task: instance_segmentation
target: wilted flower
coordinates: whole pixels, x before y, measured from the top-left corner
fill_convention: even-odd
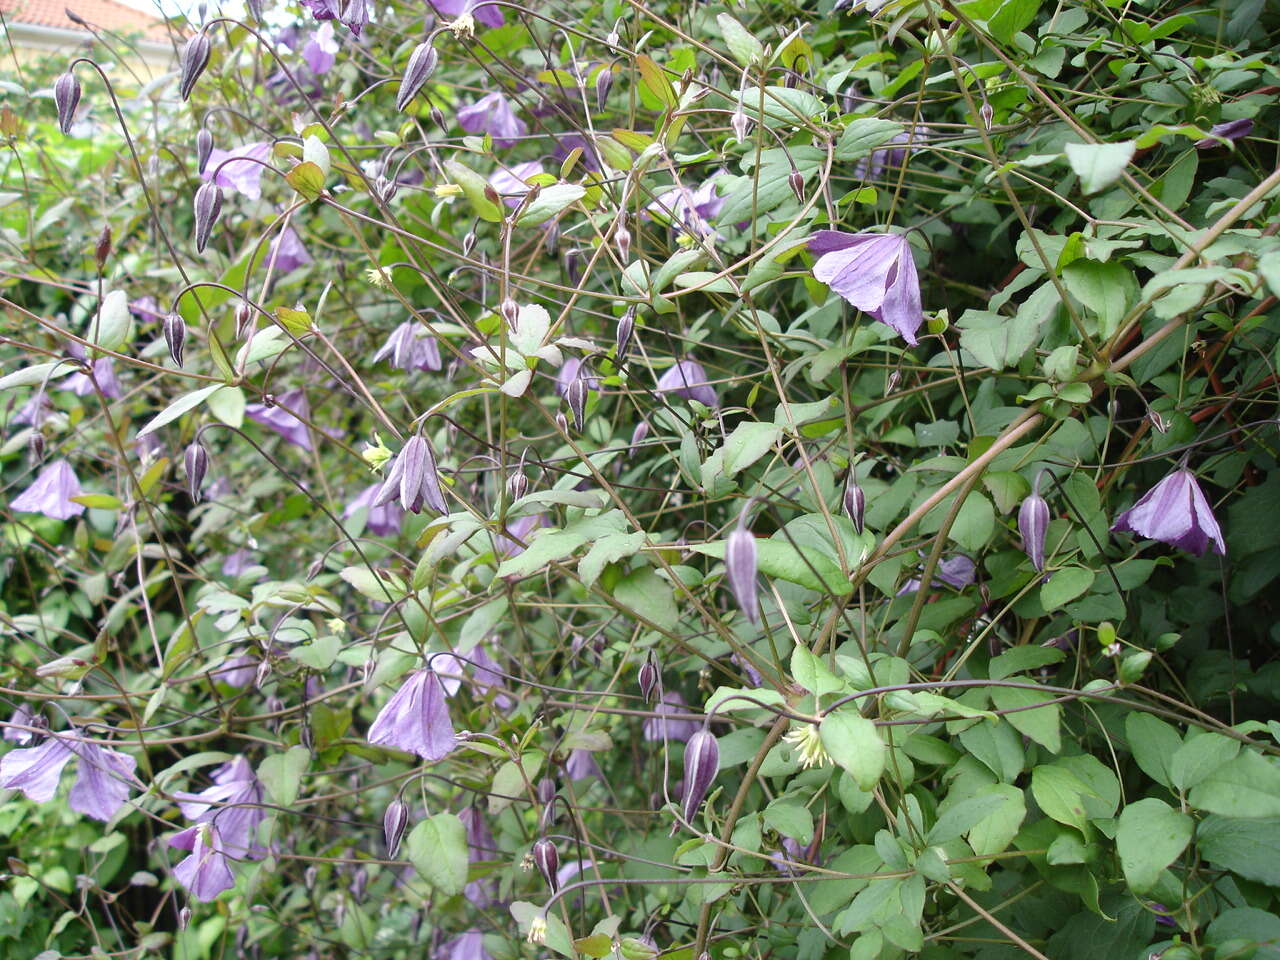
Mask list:
[[[691,821],[706,795],[719,770],[719,750],[717,740],[706,728],[696,730],[685,746],[683,789],[681,799],[682,814],[686,821]]]
[[[517,117],[508,98],[500,92],[487,95],[474,103],[457,111],[457,120],[462,129],[473,134],[491,134],[495,147],[513,147],[529,130],[524,121]]]
[[[313,448],[310,431],[303,420],[311,420],[310,408],[305,392],[299,388],[280,395],[272,404],[252,403],[245,407],[245,416],[277,433],[288,442],[308,452]]]
[[[1225,544],[1221,530],[1195,477],[1188,468],[1182,467],[1167,476],[1141,498],[1134,506],[1120,514],[1110,529],[1114,532],[1127,531],[1143,537],[1164,542],[1197,556],[1202,556],[1211,542],[1219,555],[1225,555]]]
[[[340,22],[347,26],[355,37],[360,38],[363,29],[371,19],[367,0],[348,0],[339,18]]]
[[[696,360],[682,358],[660,376],[655,387],[658,392],[671,392],[678,396],[694,400],[709,408],[718,408],[719,400],[714,387],[709,383],[705,369]]]
[[[60,130],[65,135],[69,135],[81,94],[81,85],[70,70],[59,77],[54,86],[54,96]]]
[[[344,508],[342,515],[343,519],[348,519],[363,507],[368,509],[365,525],[367,531],[376,536],[391,536],[399,533],[404,512],[398,503],[391,501],[375,506],[373,502],[382,486],[380,482],[367,487]]]
[[[916,332],[923,322],[918,275],[909,244],[904,236],[873,233],[848,234],[836,231],[819,231],[808,240],[808,248],[817,258],[813,268],[814,276],[851,304],[894,329],[911,345],[917,342]]]
[[[393,462],[387,476],[373,502],[374,507],[391,501],[398,493],[401,505],[408,512],[420,513],[425,504],[440,513],[448,513],[448,508],[441,487],[435,458],[425,438],[416,434],[404,446]]]
[[[627,308],[619,319],[616,326],[614,359],[616,364],[622,364],[626,358],[633,333],[636,310],[635,304]]]
[[[456,738],[445,700],[445,693],[440,681],[433,670],[426,668],[413,672],[378,714],[368,733],[368,742],[395,747],[416,754],[428,762],[435,762],[447,756],[456,747]]]
[[[390,356],[392,367],[408,371],[418,370],[439,371],[443,365],[437,342],[424,325],[413,319],[398,325],[374,356],[374,363]]]
[[[543,165],[536,160],[512,165],[509,169],[499,168],[489,178],[489,183],[502,198],[505,205],[511,208],[519,207],[523,197],[532,189],[527,181],[534,176],[544,173]]]
[[[1023,549],[1037,572],[1043,572],[1045,563],[1045,542],[1049,520],[1049,508],[1044,498],[1038,494],[1038,479],[1036,488],[1022,503],[1019,510],[1018,525],[1023,544]]]
[[[310,38],[303,49],[302,55],[312,73],[318,76],[327,72],[335,63],[339,48],[332,22],[322,22],[320,26]]]
[[[669,715],[687,714],[689,712],[687,703],[678,691],[667,691],[654,709],[655,716],[646,718],[642,727],[642,738],[647,741],[687,741],[701,728],[697,720],[673,719]]]
[[[1221,146],[1224,139],[1231,142],[1249,137],[1253,133],[1254,121],[1250,117],[1218,123],[1211,127],[1209,136],[1197,141],[1195,147],[1202,150]]]
[[[485,26],[495,28],[503,25],[504,19],[501,7],[495,4],[481,2],[481,0],[429,0],[430,4],[439,14],[456,19],[460,17],[465,13],[470,13],[476,21]]]
[[[208,162],[200,175],[203,180],[210,181],[221,187],[235,190],[253,201],[261,198],[261,177],[272,154],[272,144],[268,142],[251,142],[229,152],[215,147],[211,151]]]
[[[73,755],[80,758],[77,778],[68,796],[68,805],[74,810],[103,821],[109,821],[127,801],[136,762],[131,756],[88,742],[75,741],[54,735],[37,746],[13,750],[0,759],[0,787],[22,791],[31,801],[44,802],[54,797],[63,768]]]
[[[170,846],[193,851],[201,824],[211,824],[217,828],[221,852],[238,859],[254,859],[262,856],[266,850],[257,841],[258,827],[265,817],[262,786],[245,757],[237,756],[215,770],[211,776],[215,784],[197,793],[175,793],[181,813],[194,825],[170,838]]]
[[[203,824],[195,830],[191,854],[174,867],[173,875],[188,891],[194,899],[204,902],[212,901],[221,893],[234,887],[235,880],[222,847],[217,828],[211,824]]]
[[[292,227],[288,227],[277,236],[270,246],[266,263],[274,265],[274,269],[281,275],[286,274],[299,267],[314,262],[296,231]]]
[[[726,541],[724,560],[727,580],[738,604],[750,622],[754,624],[759,622],[757,591],[757,547],[754,535],[740,521],[730,533]]]
[[[10,508],[16,512],[41,513],[54,519],[65,520],[83,513],[86,509],[83,505],[72,502],[70,498],[81,495],[82,491],[71,465],[64,459],[59,459],[46,466],[31,485],[10,503]]]

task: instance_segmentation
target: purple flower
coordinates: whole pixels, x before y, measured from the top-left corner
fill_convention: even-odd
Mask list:
[[[557,395],[562,398],[568,395],[570,385],[581,375],[584,360],[577,357],[567,357],[557,372],[555,390]],[[599,390],[598,384],[599,378],[594,376],[583,376],[588,390]]]
[[[516,556],[524,552],[530,536],[534,530],[549,525],[545,514],[524,515],[508,523],[507,532],[512,536],[500,535],[494,536],[494,545],[496,553],[503,558]],[[516,542],[517,539],[526,545]]]
[[[471,681],[478,695],[486,695],[493,690],[493,703],[499,710],[506,710],[514,706],[515,701],[503,690],[503,678],[498,671],[498,665],[489,654],[483,645],[478,645],[469,653]]]
[[[692,820],[719,771],[719,747],[715,738],[707,729],[699,728],[688,739],[685,750],[683,788],[681,802],[683,816],[686,821]]]
[[[272,242],[267,257],[267,263],[273,263],[277,273],[281,275],[286,274],[299,267],[311,263],[312,259],[298,234],[292,227],[288,227]]]
[[[874,151],[867,157],[858,161],[853,170],[854,179],[878,180],[885,171],[900,168],[905,161],[909,153],[916,151],[928,132],[926,127],[915,127],[900,132],[888,141],[888,145]]]
[[[368,512],[365,523],[365,529],[375,536],[392,536],[399,533],[404,513],[399,504],[393,500],[374,507],[373,501],[381,487],[382,483],[375,483],[365,489],[344,508],[342,515],[343,519],[348,519],[361,509],[367,508]]]
[[[496,850],[496,844],[483,815],[477,807],[472,806],[461,811],[458,816],[465,826],[468,845],[470,863],[482,862],[491,859]]]
[[[448,508],[441,488],[436,461],[428,443],[422,435],[416,435],[407,441],[393,462],[383,483],[373,501],[374,506],[386,503],[399,495],[401,506],[410,512],[420,513],[425,504],[440,513],[448,513]]]
[[[570,751],[564,766],[565,776],[571,781],[589,778],[604,779],[601,769],[590,752],[582,749],[577,749]]]
[[[382,709],[368,731],[369,743],[395,747],[416,754],[428,762],[435,762],[447,756],[456,747],[456,740],[445,700],[445,692],[439,679],[431,669],[425,668],[413,673]]]
[[[82,491],[71,465],[64,459],[59,459],[46,466],[31,485],[10,503],[10,508],[17,512],[41,513],[54,519],[65,520],[84,513],[86,508],[80,504],[72,502],[70,498],[81,495]]]
[[[233,577],[238,577],[256,565],[255,554],[247,548],[241,548],[228,555],[221,566],[220,571],[224,576]]]
[[[503,198],[505,205],[512,208],[518,207],[521,201],[531,188],[527,181],[534,176],[545,172],[541,164],[538,160],[512,165],[510,169],[500,168],[489,177],[489,183]]]
[[[725,198],[717,195],[715,188],[717,178],[724,174],[723,169],[706,180],[693,192],[684,187],[676,187],[659,195],[646,209],[651,214],[657,214],[675,224],[683,224],[695,237],[719,236],[710,224],[719,214],[726,202]]]
[[[700,729],[700,725],[696,720],[676,719],[669,719],[667,715],[685,714],[689,712],[687,704],[683,697],[677,691],[667,691],[653,711],[656,715],[645,719],[642,729],[643,740],[656,741],[669,740],[686,742]]]
[[[436,340],[421,323],[413,320],[398,325],[372,359],[376,362],[390,356],[392,367],[408,371],[418,370],[439,371],[444,367]]]
[[[443,960],[491,960],[490,956],[484,947],[482,931],[477,930],[470,930],[446,942],[443,946]]]
[[[170,838],[170,846],[193,851],[201,824],[215,825],[221,841],[220,851],[236,859],[257,859],[267,852],[257,841],[258,828],[265,816],[262,787],[249,764],[243,757],[237,756],[217,769],[211,776],[215,784],[197,793],[175,793],[181,813],[196,825]]]
[[[309,404],[305,392],[299,388],[280,395],[273,404],[253,403],[247,405],[245,411],[247,417],[279,434],[288,442],[308,452],[313,448],[310,432],[303,419],[311,420]]]
[[[229,152],[216,147],[211,151],[209,160],[200,177],[206,181],[212,180],[217,186],[236,190],[253,201],[261,198],[260,181],[265,168],[263,164],[270,161],[273,145],[269,142],[252,142]]]
[[[56,737],[50,737],[36,747],[12,750],[0,759],[0,788],[21,790],[33,802],[48,802],[56,792],[62,771],[73,755],[65,741]]]
[[[1252,133],[1254,125],[1253,118],[1242,118],[1213,125],[1209,131],[1211,135],[1196,142],[1195,147],[1202,150],[1221,146],[1224,139],[1231,142],[1249,137]]]
[[[592,172],[600,172],[601,168],[599,158],[593,143],[584,136],[577,134],[563,134],[556,137],[555,146],[553,150],[553,158],[557,165],[563,164],[573,150],[578,149],[582,151],[579,161],[586,169]]]
[[[753,625],[759,622],[757,591],[757,547],[754,535],[742,526],[737,526],[727,537],[724,560],[727,579],[739,607]]]
[[[457,111],[457,120],[462,129],[473,134],[491,134],[495,146],[504,148],[514,146],[528,131],[528,127],[515,113],[509,100],[501,93],[496,92],[483,97],[478,101]]]
[[[62,388],[69,390],[78,396],[96,395],[94,388],[94,379],[104,398],[117,399],[123,395],[123,391],[115,374],[113,360],[109,357],[103,357],[94,361],[92,366],[93,380],[85,373],[74,373],[63,382]]]
[[[193,898],[205,902],[212,901],[221,893],[234,887],[235,880],[222,847],[217,828],[210,824],[203,824],[195,830],[191,854],[174,867],[173,875],[188,891]]]
[[[475,20],[482,25],[493,28],[503,26],[504,18],[501,7],[490,3],[482,3],[477,0],[429,0],[430,4],[441,15],[456,19],[466,13],[471,13]]]
[[[91,743],[73,741],[55,736],[51,736],[38,746],[13,750],[0,759],[0,788],[21,790],[31,801],[45,802],[54,797],[63,768],[73,755],[80,757],[78,775],[68,797],[68,804],[74,810],[103,821],[110,820],[127,800],[136,763],[131,756]]]
[[[16,727],[30,727],[36,725],[37,716],[26,703],[21,703],[15,710],[10,719],[9,723],[17,726],[6,726],[3,733],[3,739],[22,745],[30,744],[35,735],[27,729],[20,729]]]
[[[302,55],[312,73],[318,76],[328,72],[335,63],[339,46],[336,40],[332,22],[325,21],[309,39],[303,49]]]
[[[705,369],[696,361],[689,359],[683,359],[678,361],[661,375],[656,384],[656,391],[661,392],[672,392],[679,396],[694,400],[712,409],[718,408],[719,401],[714,387],[709,383]]]
[[[936,579],[958,590],[962,590],[973,583],[976,578],[976,565],[972,559],[962,553],[948,557],[944,557],[939,563],[936,569]],[[920,580],[914,577],[898,591],[897,596],[917,591],[920,587]]]
[[[1212,542],[1218,555],[1225,555],[1225,545],[1222,533],[1209,504],[1192,473],[1184,467],[1168,475],[1142,497],[1134,506],[1120,514],[1110,529],[1114,532],[1127,531],[1146,538],[1161,541],[1201,557]]]
[[[54,411],[55,407],[45,391],[39,390],[17,411],[11,422],[15,425],[27,424],[37,428],[41,426],[50,413]]]
[[[873,233],[848,234],[836,231],[819,231],[810,238],[807,249],[817,257],[813,270],[814,276],[851,304],[894,329],[912,346],[917,342],[916,332],[923,321],[918,275],[910,247],[905,237],[900,235]]]
[[[258,668],[258,661],[240,649],[232,654],[215,670],[210,673],[216,681],[221,682],[238,689],[243,689],[253,682]]]

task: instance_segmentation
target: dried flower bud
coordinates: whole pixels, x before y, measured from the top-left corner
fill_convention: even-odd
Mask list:
[[[112,235],[110,225],[104,225],[95,246],[95,258],[99,272],[104,267],[112,249]]]
[[[197,252],[203,252],[210,238],[211,231],[221,212],[223,198],[221,188],[210,181],[203,184],[196,192],[193,205],[195,218],[195,244]]]
[[[745,143],[746,139],[749,134],[752,125],[750,120],[745,113],[740,103],[736,108],[731,118],[731,124],[736,140],[740,143]]]
[[[559,864],[559,858],[558,851],[553,842],[544,837],[535,842],[532,848],[532,858],[534,863],[553,893],[557,892],[559,885],[557,875]]]
[[[463,257],[469,257],[474,249],[477,242],[477,237],[474,231],[470,231],[463,237],[462,250]]]
[[[798,169],[793,168],[788,177],[788,184],[798,200],[803,203],[804,199],[804,178]]]
[[[75,112],[81,96],[81,88],[79,83],[72,72],[68,71],[58,78],[54,87],[54,97],[57,110],[59,127],[64,135],[69,135]]]
[[[184,464],[187,481],[188,494],[193,502],[197,503],[202,499],[201,488],[208,469],[209,457],[206,448],[197,440],[189,445],[184,454]]]
[[[683,789],[681,801],[682,814],[686,821],[692,820],[706,795],[719,770],[719,750],[716,738],[704,728],[692,734],[685,747]]]
[[[660,671],[651,651],[647,657],[645,662],[639,670],[638,681],[643,699],[647,703],[651,703],[658,686],[660,675]]]
[[[184,102],[189,98],[197,81],[207,66],[211,56],[211,41],[206,33],[202,32],[187,41],[180,54],[180,80],[179,89],[180,97]]]
[[[606,67],[597,76],[595,84],[595,88],[597,104],[599,110],[604,111],[608,96],[614,81],[614,76],[612,70]]]
[[[386,845],[388,858],[394,858],[397,852],[407,825],[409,812],[407,805],[398,798],[390,803],[386,809],[383,820],[384,838]]]
[[[519,313],[519,306],[514,299],[507,297],[502,300],[499,309],[502,316],[512,331],[516,332]]]
[[[197,162],[197,174],[203,174],[211,155],[213,147],[213,135],[208,129],[202,128],[197,134],[196,140]]]
[[[162,332],[171,358],[177,367],[182,368],[187,328],[185,321],[179,313],[169,313],[162,320]]]
[[[410,55],[400,86],[396,102],[396,110],[403,112],[433,73],[438,63],[438,54],[431,42],[424,42],[416,47]]]
[[[632,240],[632,235],[626,226],[625,215],[619,219],[619,222],[614,234],[614,240],[620,255],[625,264],[629,259],[629,253]]]
[[[1018,524],[1024,550],[1037,572],[1043,572],[1045,561],[1045,544],[1049,515],[1049,509],[1046,500],[1035,491],[1022,502],[1019,512]]]
[[[738,604],[750,622],[755,623],[759,621],[756,578],[757,568],[757,548],[754,535],[740,523],[729,535],[726,543],[724,559],[727,579]]]
[[[853,524],[857,533],[861,535],[864,530],[865,495],[857,480],[854,470],[851,467],[847,480],[843,497],[843,505],[846,512]]]
[[[636,308],[634,304],[627,308],[622,317],[618,320],[616,332],[616,341],[615,362],[619,364],[623,363],[626,357],[633,332],[636,313]]]
[[[585,405],[588,389],[586,378],[579,374],[569,383],[565,397],[573,418],[575,427],[580,433],[584,427],[585,417]]]

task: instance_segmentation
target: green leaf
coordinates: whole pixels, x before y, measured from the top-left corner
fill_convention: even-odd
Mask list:
[[[593,517],[579,517],[573,520],[562,530],[542,529],[532,534],[527,549],[521,553],[502,562],[497,571],[497,576],[502,577],[514,576],[519,577],[527,576],[541,569],[550,563],[566,559],[586,542],[604,537],[612,533],[626,532],[627,521],[619,510],[612,510],[604,514]]]
[[[986,24],[992,36],[1003,44],[1009,44],[1013,39],[1014,35],[1031,24],[1039,10],[1042,0],[1004,0]]]
[[[1215,867],[1229,870],[1248,880],[1280,888],[1280,819],[1236,819],[1212,815],[1201,821],[1196,834],[1197,849],[1202,858]]]
[[[1131,890],[1136,894],[1142,894],[1154,887],[1163,870],[1179,856],[1190,841],[1195,825],[1189,816],[1173,809],[1159,799],[1146,798],[1126,806],[1120,815],[1116,837],[1117,848],[1125,878]]]
[[[841,709],[824,717],[819,728],[821,742],[832,759],[850,774],[861,790],[870,791],[878,782],[884,770],[886,759],[886,747],[874,723],[853,709]]]
[[[128,346],[133,337],[133,320],[128,304],[127,294],[122,290],[112,290],[104,296],[99,311],[89,317],[84,338],[106,350],[118,351]]]
[[[349,566],[340,571],[339,576],[367,598],[381,602],[391,602],[404,596],[407,592],[405,585],[394,574],[362,566]]]
[[[1088,816],[1085,806],[1085,796],[1097,796],[1088,786],[1066,769],[1057,765],[1039,765],[1032,772],[1032,794],[1043,812],[1057,822],[1074,827],[1082,832],[1087,830]]]
[[[208,399],[208,406],[211,413],[220,421],[238,430],[243,425],[246,400],[241,387],[227,386],[222,389],[214,391]]]
[[[1016,364],[1035,342],[1039,331],[1039,326],[1032,314],[1024,318],[1010,317],[987,311],[968,309],[955,324],[960,328],[960,343],[962,348],[967,351],[982,365],[996,371],[1002,371]]]
[[[221,384],[214,384],[186,394],[171,402],[164,410],[145,425],[138,433],[139,439],[152,433],[176,419],[203,402],[215,392],[228,388]]]
[[[781,435],[781,428],[775,424],[750,421],[744,421],[737,426],[725,441],[723,448],[724,477],[731,477],[752,465],[774,447]]]
[[[55,362],[36,364],[25,366],[0,378],[0,392],[13,388],[39,384],[44,382],[58,370],[68,373],[75,368],[75,364],[69,360],[60,360]]]
[[[1136,144],[1130,140],[1116,143],[1087,144],[1069,143],[1065,144],[1065,152],[1071,168],[1079,178],[1082,192],[1088,195],[1100,191],[1120,178],[1135,152]]]
[[[785,124],[798,125],[802,118],[811,118],[824,112],[825,107],[817,97],[803,90],[781,86],[772,85],[764,87],[763,96],[760,87],[747,87],[737,92],[736,98],[742,105],[744,113],[755,122],[761,122],[762,117],[767,126],[775,126]]]
[[[469,866],[469,852],[465,826],[457,816],[447,812],[437,814],[417,824],[408,836],[406,846],[409,859],[420,876],[446,897],[462,893],[466,884]]]
[[[1116,332],[1128,310],[1138,300],[1139,290],[1137,282],[1131,270],[1114,259],[1104,263],[1093,260],[1080,258],[1067,265],[1062,272],[1063,280],[1069,292],[1098,318],[1100,337],[1107,338]]]
[[[992,659],[988,666],[988,677],[993,680],[1001,680],[1018,673],[1022,673],[1062,661],[1066,655],[1063,650],[1053,647],[1027,645],[1013,648]]]
[[[999,783],[986,787],[984,792],[1002,797],[1003,805],[996,809],[985,818],[972,826],[968,833],[968,842],[976,855],[989,856],[1005,851],[1016,836],[1026,815],[1026,805],[1023,791],[1008,783]]]
[[[1245,750],[1239,756],[1218,768],[1190,791],[1189,802],[1196,809],[1238,818],[1269,818],[1280,817],[1280,766],[1252,750]]]
[[[763,62],[764,54],[763,45],[739,22],[728,13],[721,13],[716,18],[727,47],[736,60],[744,67]]]
[[[1176,748],[1169,762],[1171,784],[1180,791],[1185,791],[1195,786],[1224,764],[1236,757],[1240,749],[1239,742],[1216,733],[1202,732],[1188,737],[1187,741]]]
[[[306,201],[311,202],[317,200],[322,194],[324,190],[325,175],[323,169],[316,163],[308,160],[300,163],[287,173],[285,179]]]
[[[652,101],[660,107],[670,108],[677,105],[678,99],[674,89],[662,68],[651,58],[645,55],[640,55],[635,58],[641,76],[640,85],[642,91],[648,94]]]
[[[946,807],[928,834],[926,840],[928,844],[945,844],[962,836],[974,826],[1005,806],[1006,798],[997,793],[968,797]]]
[[[874,117],[865,117],[853,120],[845,128],[835,148],[835,159],[842,161],[852,161],[864,156],[890,141],[905,129],[901,123]]]
[[[292,746],[286,752],[269,755],[259,765],[257,775],[274,803],[287,807],[294,803],[298,796],[302,775],[310,765],[311,752],[303,746]]]
[[[1061,569],[1053,573],[1048,582],[1041,587],[1040,594],[1041,602],[1047,612],[1054,611],[1083,594],[1092,586],[1096,576],[1094,571],[1086,568],[1073,566]]]
[[[124,506],[123,501],[113,495],[105,494],[95,494],[91,493],[68,497],[70,501],[92,509],[119,510]]]
[[[587,588],[592,586],[599,577],[605,566],[635,554],[644,546],[646,536],[643,531],[632,533],[610,533],[595,541],[578,565],[578,572]]]
[[[325,671],[332,665],[341,649],[341,639],[331,634],[321,636],[292,648],[289,653],[291,659],[318,671]]]
[[[992,687],[989,691],[994,705],[1001,710],[1017,710],[1002,715],[1014,728],[1055,754],[1061,752],[1060,726],[1061,705],[1056,703],[1029,709],[1021,709],[1052,699],[1050,694],[1022,688]]]
[[[460,187],[478,216],[489,222],[500,222],[504,216],[504,211],[486,196],[486,189],[489,185],[487,180],[456,159],[445,159],[444,170],[449,179]]]
[[[518,221],[520,226],[536,226],[553,218],[586,195],[586,188],[576,184],[555,184],[542,188],[539,194],[525,209]]]
[[[674,630],[680,620],[671,585],[659,577],[652,568],[645,567],[635,571],[617,583],[613,589],[614,598],[625,607],[662,629]]]
[[[783,798],[770,803],[763,813],[764,823],[773,830],[801,844],[807,844],[813,839],[814,825],[812,814],[803,804]]]
[[[1166,787],[1172,787],[1169,765],[1175,753],[1182,745],[1182,739],[1176,728],[1149,714],[1134,712],[1126,718],[1125,728],[1130,750],[1140,769],[1157,782]]]
[[[532,922],[537,918],[545,921],[546,925],[544,944],[547,948],[571,960],[576,960],[577,955],[570,933],[556,912],[544,912],[543,908],[532,903],[521,901],[514,901],[510,907],[511,914],[518,924],[522,934],[527,935]]]
[[[791,673],[796,683],[816,696],[820,696],[845,689],[845,683],[831,672],[823,661],[812,653],[801,643],[796,643],[793,649],[790,664]]]
[[[757,539],[757,566],[760,573],[794,583],[815,591],[830,592],[840,597],[852,593],[852,586],[836,564],[826,553],[811,547],[794,547],[787,541]],[[691,544],[688,549],[723,560],[725,545],[724,540],[706,544]]]

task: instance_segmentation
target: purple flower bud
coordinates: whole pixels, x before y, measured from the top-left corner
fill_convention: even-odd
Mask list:
[[[170,313],[163,318],[162,325],[162,332],[171,357],[177,367],[182,368],[185,342],[187,334],[187,328],[185,320],[178,313]]]
[[[798,169],[793,168],[788,177],[788,183],[798,201],[803,203],[804,199],[804,178]]]
[[[989,102],[984,102],[979,110],[979,114],[986,132],[991,131],[994,112]]]
[[[195,230],[195,244],[197,252],[203,252],[209,240],[212,228],[220,215],[222,204],[222,190],[212,180],[204,183],[197,189],[194,200]]]
[[[179,89],[180,97],[184,102],[189,98],[197,81],[207,66],[211,56],[211,42],[206,33],[202,32],[187,41],[180,54],[180,82]]]
[[[621,258],[624,263],[628,262],[630,249],[632,240],[631,232],[626,228],[625,216],[620,219],[614,234],[614,240]]]
[[[559,863],[558,851],[553,842],[544,837],[535,842],[532,849],[532,858],[534,863],[553,893],[557,892],[559,885],[557,874]]]
[[[424,42],[416,47],[411,54],[402,80],[396,102],[396,109],[403,112],[432,74],[438,63],[438,54],[431,42]]]
[[[475,246],[477,241],[477,237],[474,231],[470,231],[463,237],[462,248],[462,256],[469,257]]]
[[[557,791],[555,781],[549,777],[545,777],[540,779],[537,785],[536,794],[539,802],[545,805],[550,804],[554,801]]]
[[[568,423],[567,419],[562,411],[557,411],[555,418],[557,429],[563,434],[568,434]]]
[[[104,225],[95,246],[95,259],[99,270],[102,270],[110,254],[112,247],[112,235],[110,225]]]
[[[437,106],[432,106],[430,112],[430,116],[432,123],[436,128],[441,129],[445,128],[446,124],[446,119],[441,109]]]
[[[581,432],[584,426],[584,411],[588,387],[587,379],[579,373],[569,384],[566,391],[566,400],[571,411],[576,429]]]
[[[209,130],[201,128],[196,137],[197,163],[197,174],[203,174],[211,155],[213,147],[213,136]]]
[[[643,699],[646,703],[650,703],[657,688],[660,677],[660,671],[650,651],[645,662],[639,670],[638,681]]]
[[[206,448],[197,440],[189,445],[184,454],[184,465],[187,478],[187,489],[192,502],[197,503],[202,499],[201,490],[202,484],[207,472],[209,460]]]
[[[1046,500],[1034,491],[1022,503],[1019,511],[1018,524],[1023,544],[1023,549],[1037,572],[1043,572],[1045,563],[1045,544],[1049,515],[1049,510]]]
[[[692,735],[685,746],[683,790],[681,801],[682,814],[686,821],[692,820],[707,793],[719,770],[719,750],[716,738],[704,727]]]
[[[581,276],[579,260],[580,258],[579,252],[575,249],[570,249],[565,252],[564,259],[564,268],[569,284],[576,286]]]
[[[507,483],[507,491],[509,499],[513,502],[520,500],[527,492],[529,484],[528,478],[523,469],[517,469],[508,476]]]
[[[440,513],[448,513],[448,508],[441,487],[435,458],[425,438],[418,434],[407,442],[393,463],[385,481],[370,506],[377,507],[394,499],[398,491],[402,508],[410,512],[420,513],[425,504]]]
[[[559,221],[553,220],[544,225],[544,248],[547,255],[551,257],[555,256],[557,252],[560,233]]]
[[[58,118],[59,127],[64,135],[69,135],[75,112],[81,96],[81,88],[79,83],[72,72],[68,71],[58,78],[54,87],[54,95]]]
[[[751,623],[759,623],[756,581],[757,565],[757,549],[754,534],[740,525],[731,532],[727,539],[724,558],[727,579],[738,604]]]
[[[614,75],[611,68],[607,67],[597,75],[595,83],[595,90],[598,108],[599,110],[604,111],[608,96],[614,81]]]
[[[500,313],[510,328],[513,332],[517,330],[518,317],[519,313],[519,306],[512,298],[508,297],[503,299],[500,305]]]
[[[409,812],[407,805],[398,798],[390,803],[386,809],[383,820],[384,838],[386,845],[388,858],[394,858],[397,852],[407,825]]]
[[[646,439],[649,433],[650,428],[647,420],[641,420],[634,429],[631,439],[630,444],[631,451],[634,453],[636,447]]]
[[[43,433],[39,428],[31,431],[28,437],[28,448],[31,460],[35,463],[41,462],[44,458],[46,441]]]
[[[634,322],[636,314],[636,306],[631,304],[617,322],[615,361],[619,365],[624,362],[634,330]]]
[[[857,480],[855,473],[851,467],[847,480],[843,498],[843,505],[859,536],[864,532],[865,495]]]
[[[236,337],[243,338],[247,336],[253,327],[255,315],[252,307],[247,303],[242,302],[236,309],[235,317]]]
[[[736,140],[740,143],[744,143],[750,131],[752,124],[739,103],[731,118],[731,124]]]

